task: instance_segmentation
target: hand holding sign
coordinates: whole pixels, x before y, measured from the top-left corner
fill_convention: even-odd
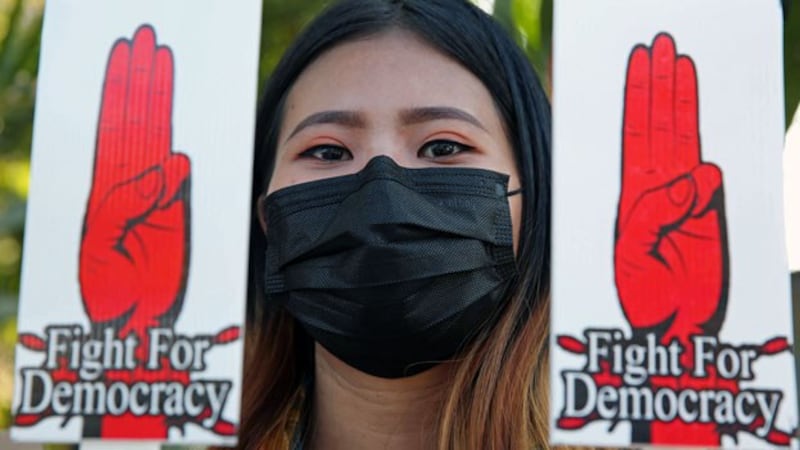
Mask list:
[[[675,337],[684,342],[692,334],[703,332],[716,333],[723,317],[727,294],[727,242],[722,197],[722,175],[717,165],[702,161],[698,125],[698,97],[695,67],[690,57],[676,54],[672,36],[661,33],[655,39],[651,50],[639,44],[631,53],[627,74],[623,136],[622,183],[618,212],[615,249],[615,278],[621,304],[627,318],[634,330],[664,326],[664,343]]]
[[[85,218],[80,260],[80,284],[85,307],[90,320],[96,324],[112,323],[122,337],[130,331],[141,333],[146,327],[171,324],[179,310],[186,282],[189,244],[189,193],[190,163],[185,154],[171,152],[171,126],[173,83],[173,61],[170,48],[156,45],[153,29],[143,25],[137,31],[132,42],[120,38],[113,47],[107,66],[97,134],[94,174]]]

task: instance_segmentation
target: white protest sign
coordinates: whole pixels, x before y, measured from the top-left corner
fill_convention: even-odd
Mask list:
[[[249,221],[249,203],[261,1],[226,2],[190,0],[117,2],[81,0],[48,2],[45,13],[37,96],[30,195],[25,236],[16,364],[13,439],[29,441],[73,442],[91,438],[219,444],[235,444],[239,420]]]
[[[554,30],[554,187],[551,382],[551,443],[608,446],[648,445],[758,448],[789,445],[798,426],[793,356],[790,347],[793,339],[788,270],[784,235],[782,182],[783,114],[782,17],[779,1],[723,0],[571,0],[556,3]]]

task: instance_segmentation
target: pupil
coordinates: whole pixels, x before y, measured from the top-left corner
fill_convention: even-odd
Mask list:
[[[339,149],[333,148],[327,148],[323,149],[320,156],[321,156],[323,160],[336,160],[341,158],[341,152]]]
[[[433,152],[435,156],[445,156],[451,154],[453,149],[453,146],[449,144],[439,144],[435,146],[434,145]]]

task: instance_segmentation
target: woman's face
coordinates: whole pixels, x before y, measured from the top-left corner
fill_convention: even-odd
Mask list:
[[[518,189],[520,182],[511,147],[502,122],[489,92],[473,74],[408,32],[393,30],[370,38],[341,44],[324,53],[304,70],[289,92],[279,136],[274,170],[267,193],[295,184],[359,172],[373,158],[381,155],[390,157],[399,165],[409,168],[445,167],[467,167],[487,169],[510,175],[509,190]],[[514,234],[514,248],[517,248],[522,201],[518,195],[509,198]]]

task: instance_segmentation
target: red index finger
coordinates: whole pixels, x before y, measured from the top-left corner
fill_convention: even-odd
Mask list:
[[[619,223],[625,223],[634,201],[646,187],[643,183],[647,180],[644,176],[651,171],[651,158],[649,113],[651,92],[650,86],[650,57],[648,49],[641,45],[637,45],[633,50],[629,58],[626,80],[624,106],[622,158],[622,188],[619,209]]]
[[[125,136],[126,150],[125,148],[124,172],[131,178],[159,162],[163,155],[156,154],[153,148],[148,148],[147,125],[148,106],[152,88],[152,76],[155,60],[155,35],[153,29],[147,25],[143,25],[137,31],[134,37],[131,56],[128,94],[126,103]]]
[[[173,58],[169,47],[163,46],[157,48],[155,56],[155,66],[152,77],[152,87],[150,91],[149,110],[147,117],[147,148],[161,159],[165,158],[171,149],[171,124],[173,89]]]
[[[668,169],[664,180],[673,178],[674,168],[674,122],[675,106],[674,102],[675,64],[676,53],[674,41],[669,34],[661,33],[654,40],[652,52],[652,74],[651,144],[653,155],[653,166]]]
[[[623,128],[623,180],[627,182],[631,175],[638,174],[650,168],[649,127],[650,86],[650,56],[646,47],[639,45],[633,49],[629,59],[625,91],[625,100]]]
[[[698,96],[696,70],[692,59],[687,56],[680,56],[677,61],[675,86],[676,90],[675,106],[676,146],[676,167],[678,171],[687,172],[700,163],[700,151],[698,117]]]
[[[118,40],[111,51],[106,71],[101,103],[97,139],[97,150],[95,168],[95,178],[108,175],[112,169],[118,162],[123,150],[124,136],[125,106],[128,84],[130,52],[129,42],[125,40]]]

